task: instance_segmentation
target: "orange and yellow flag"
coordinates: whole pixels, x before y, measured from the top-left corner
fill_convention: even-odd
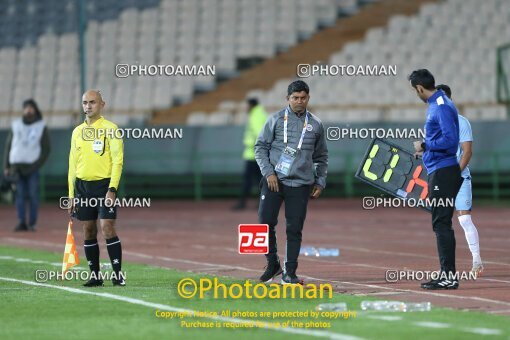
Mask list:
[[[63,258],[62,271],[63,274],[73,267],[79,264],[78,251],[77,253],[74,237],[72,231],[72,220],[69,220],[67,235],[64,256]]]

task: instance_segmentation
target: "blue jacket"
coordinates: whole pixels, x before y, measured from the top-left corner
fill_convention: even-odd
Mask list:
[[[458,113],[456,108],[452,101],[446,96],[442,90],[438,90],[427,100],[429,107],[428,106],[427,118],[425,124],[425,151],[423,155],[423,162],[429,175],[438,169],[458,164],[456,155],[459,143],[459,128]]]

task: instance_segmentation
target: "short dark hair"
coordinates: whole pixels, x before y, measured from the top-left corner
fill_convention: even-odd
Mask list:
[[[452,94],[451,90],[449,86],[444,84],[439,84],[441,85],[437,85],[436,88],[438,90],[442,90],[451,100],[451,94]]]
[[[248,104],[253,107],[258,105],[258,103],[259,103],[257,98],[249,98],[247,101]]]
[[[288,87],[288,96],[295,92],[299,92],[304,91],[308,94],[309,94],[309,87],[305,82],[301,80],[299,80],[292,82]]]
[[[430,90],[434,90],[435,88],[435,81],[434,77],[431,73],[431,72],[426,69],[420,69],[413,71],[408,77],[408,79],[413,87],[416,88],[417,85],[422,85],[425,89]]]

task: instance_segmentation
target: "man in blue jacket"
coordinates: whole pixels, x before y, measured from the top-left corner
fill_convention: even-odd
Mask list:
[[[471,173],[469,167],[469,162],[472,156],[473,135],[471,125],[466,117],[459,115],[459,137],[460,141],[457,156],[461,170],[461,175],[463,179],[462,185],[456,198],[455,203],[455,209],[457,210],[459,222],[464,231],[465,235],[472,257],[473,262],[471,273],[478,277],[482,274],[484,268],[480,254],[480,247],[478,230],[471,218],[472,208],[472,194]],[[442,84],[436,86],[436,89],[440,89],[447,95],[449,99],[452,99],[450,86]]]
[[[454,233],[452,226],[452,219],[454,211],[454,205],[448,202],[454,202],[462,183],[461,170],[456,156],[459,143],[459,125],[457,108],[442,90],[436,90],[434,77],[427,69],[420,69],[412,72],[408,79],[415,90],[419,98],[429,105],[425,125],[425,131],[426,137],[424,142],[420,141],[414,142],[415,151],[419,153],[423,152],[423,161],[428,173],[428,190],[431,201],[437,203],[432,205],[432,221],[433,229],[436,235],[438,252],[441,268],[441,272],[438,278],[422,284],[421,287],[425,289],[457,289],[459,285],[455,265],[455,249],[456,245]]]

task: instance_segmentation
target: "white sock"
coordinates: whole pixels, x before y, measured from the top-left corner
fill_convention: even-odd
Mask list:
[[[463,215],[458,217],[461,226],[464,230],[466,238],[468,245],[473,257],[473,263],[481,263],[479,244],[479,237],[476,226],[473,223],[471,219],[471,215]]]

